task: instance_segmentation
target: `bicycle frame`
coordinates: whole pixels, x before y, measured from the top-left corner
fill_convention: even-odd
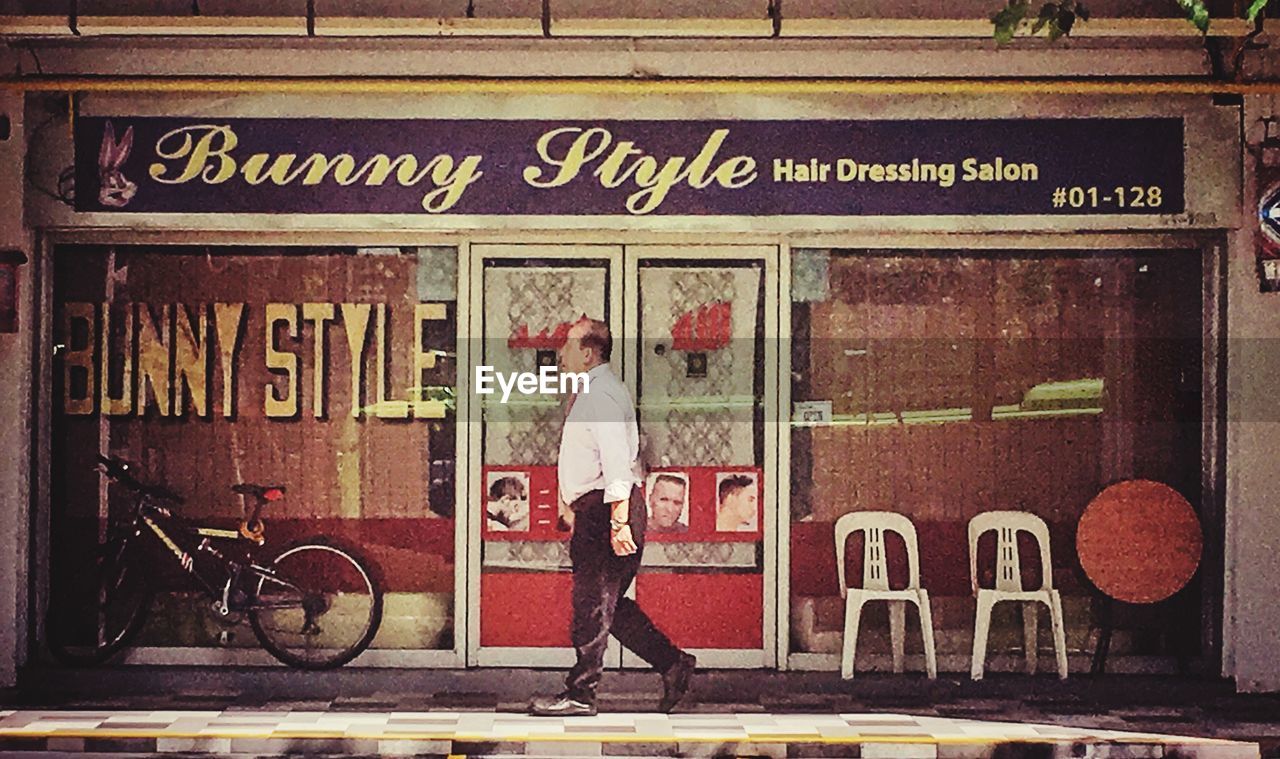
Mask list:
[[[60,612],[51,605],[46,626],[46,641],[54,657],[73,666],[100,664],[128,647],[146,622],[156,591],[181,591],[185,596],[174,611],[198,612],[203,598],[211,601],[212,611],[224,626],[246,622],[261,646],[282,663],[302,669],[329,669],[349,662],[370,646],[382,618],[382,591],[366,559],[322,536],[299,541],[280,552],[258,558],[263,541],[263,507],[284,497],[284,485],[235,484],[231,490],[245,498],[245,514],[237,530],[194,524],[176,513],[184,498],[163,485],[144,483],[133,476],[129,462],[99,455],[99,469],[116,486],[115,495],[128,496],[114,501],[96,530],[97,546],[91,555],[93,572],[76,574],[96,582],[97,602],[89,601],[80,591],[93,591],[82,582],[67,585],[73,592]],[[156,587],[150,582],[156,568],[167,563],[166,553],[195,580],[194,586]],[[338,601],[350,578],[368,592],[350,603]],[[148,534],[154,537],[162,551],[152,556]],[[339,609],[337,617],[324,617],[332,609]]]
[[[233,611],[245,611],[253,609],[290,608],[299,605],[295,602],[260,603],[256,598],[256,593],[248,594],[255,599],[250,603],[232,605],[232,590],[245,576],[256,577],[296,591],[301,591],[296,585],[280,578],[270,569],[253,562],[250,554],[256,542],[237,531],[191,524],[167,508],[154,503],[147,494],[139,494],[135,499],[135,517],[125,543],[121,548],[121,555],[128,550],[128,539],[141,536],[144,527],[149,529],[185,571],[198,581],[204,593],[217,604],[216,611],[224,616]],[[211,543],[211,539],[242,541],[251,545],[243,547],[249,560],[241,561],[226,555]],[[209,554],[227,576],[214,578],[197,565],[194,554]],[[184,547],[180,542],[198,542],[190,549]],[[179,535],[176,540],[171,533]]]

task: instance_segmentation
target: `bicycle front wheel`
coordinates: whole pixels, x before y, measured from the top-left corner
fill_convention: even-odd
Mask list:
[[[52,568],[53,586],[45,623],[45,639],[50,652],[62,663],[77,666],[87,666],[103,663],[130,644],[145,622],[153,600],[152,590],[145,571],[129,548],[127,541],[118,539],[98,545],[87,551],[69,553],[67,560]]]
[[[382,592],[367,562],[350,549],[320,542],[309,542],[288,548],[260,572],[249,616],[252,629],[263,647],[284,664],[303,669],[327,669],[339,667],[351,661],[369,646],[380,625],[382,613]]]

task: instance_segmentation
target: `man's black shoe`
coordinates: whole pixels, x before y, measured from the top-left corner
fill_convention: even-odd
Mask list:
[[[658,710],[664,713],[670,713],[687,693],[692,676],[695,670],[697,661],[695,656],[682,652],[680,657],[675,664],[662,674],[664,690],[662,698],[659,703]]]
[[[560,694],[555,696],[545,696],[535,697],[530,704],[530,714],[534,716],[593,716],[597,714],[597,709],[594,703],[590,703],[574,699],[565,694]]]

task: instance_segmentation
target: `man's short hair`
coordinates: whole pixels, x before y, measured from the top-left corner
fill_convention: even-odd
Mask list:
[[[687,489],[687,483],[684,478],[671,474],[658,474],[655,478],[654,483],[654,487],[664,482],[674,484],[679,486],[683,489]]]
[[[523,501],[527,496],[524,484],[518,477],[512,476],[504,476],[493,481],[490,486],[489,491],[489,500],[499,500],[505,496],[509,496]]]
[[[744,475],[734,475],[725,478],[720,483],[718,489],[718,502],[723,502],[727,496],[739,490],[752,486],[755,483],[751,477]]]
[[[613,341],[608,324],[603,321],[584,317],[581,321],[589,326],[579,342],[583,346],[593,349],[601,362],[609,362],[611,357]]]

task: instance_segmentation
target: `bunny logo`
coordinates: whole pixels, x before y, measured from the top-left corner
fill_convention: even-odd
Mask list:
[[[116,143],[113,123],[108,120],[105,125],[102,144],[98,158],[99,186],[98,200],[101,205],[113,208],[124,208],[136,194],[137,185],[125,177],[121,168],[128,157],[132,147],[134,133],[132,126],[128,127],[120,141]]]

